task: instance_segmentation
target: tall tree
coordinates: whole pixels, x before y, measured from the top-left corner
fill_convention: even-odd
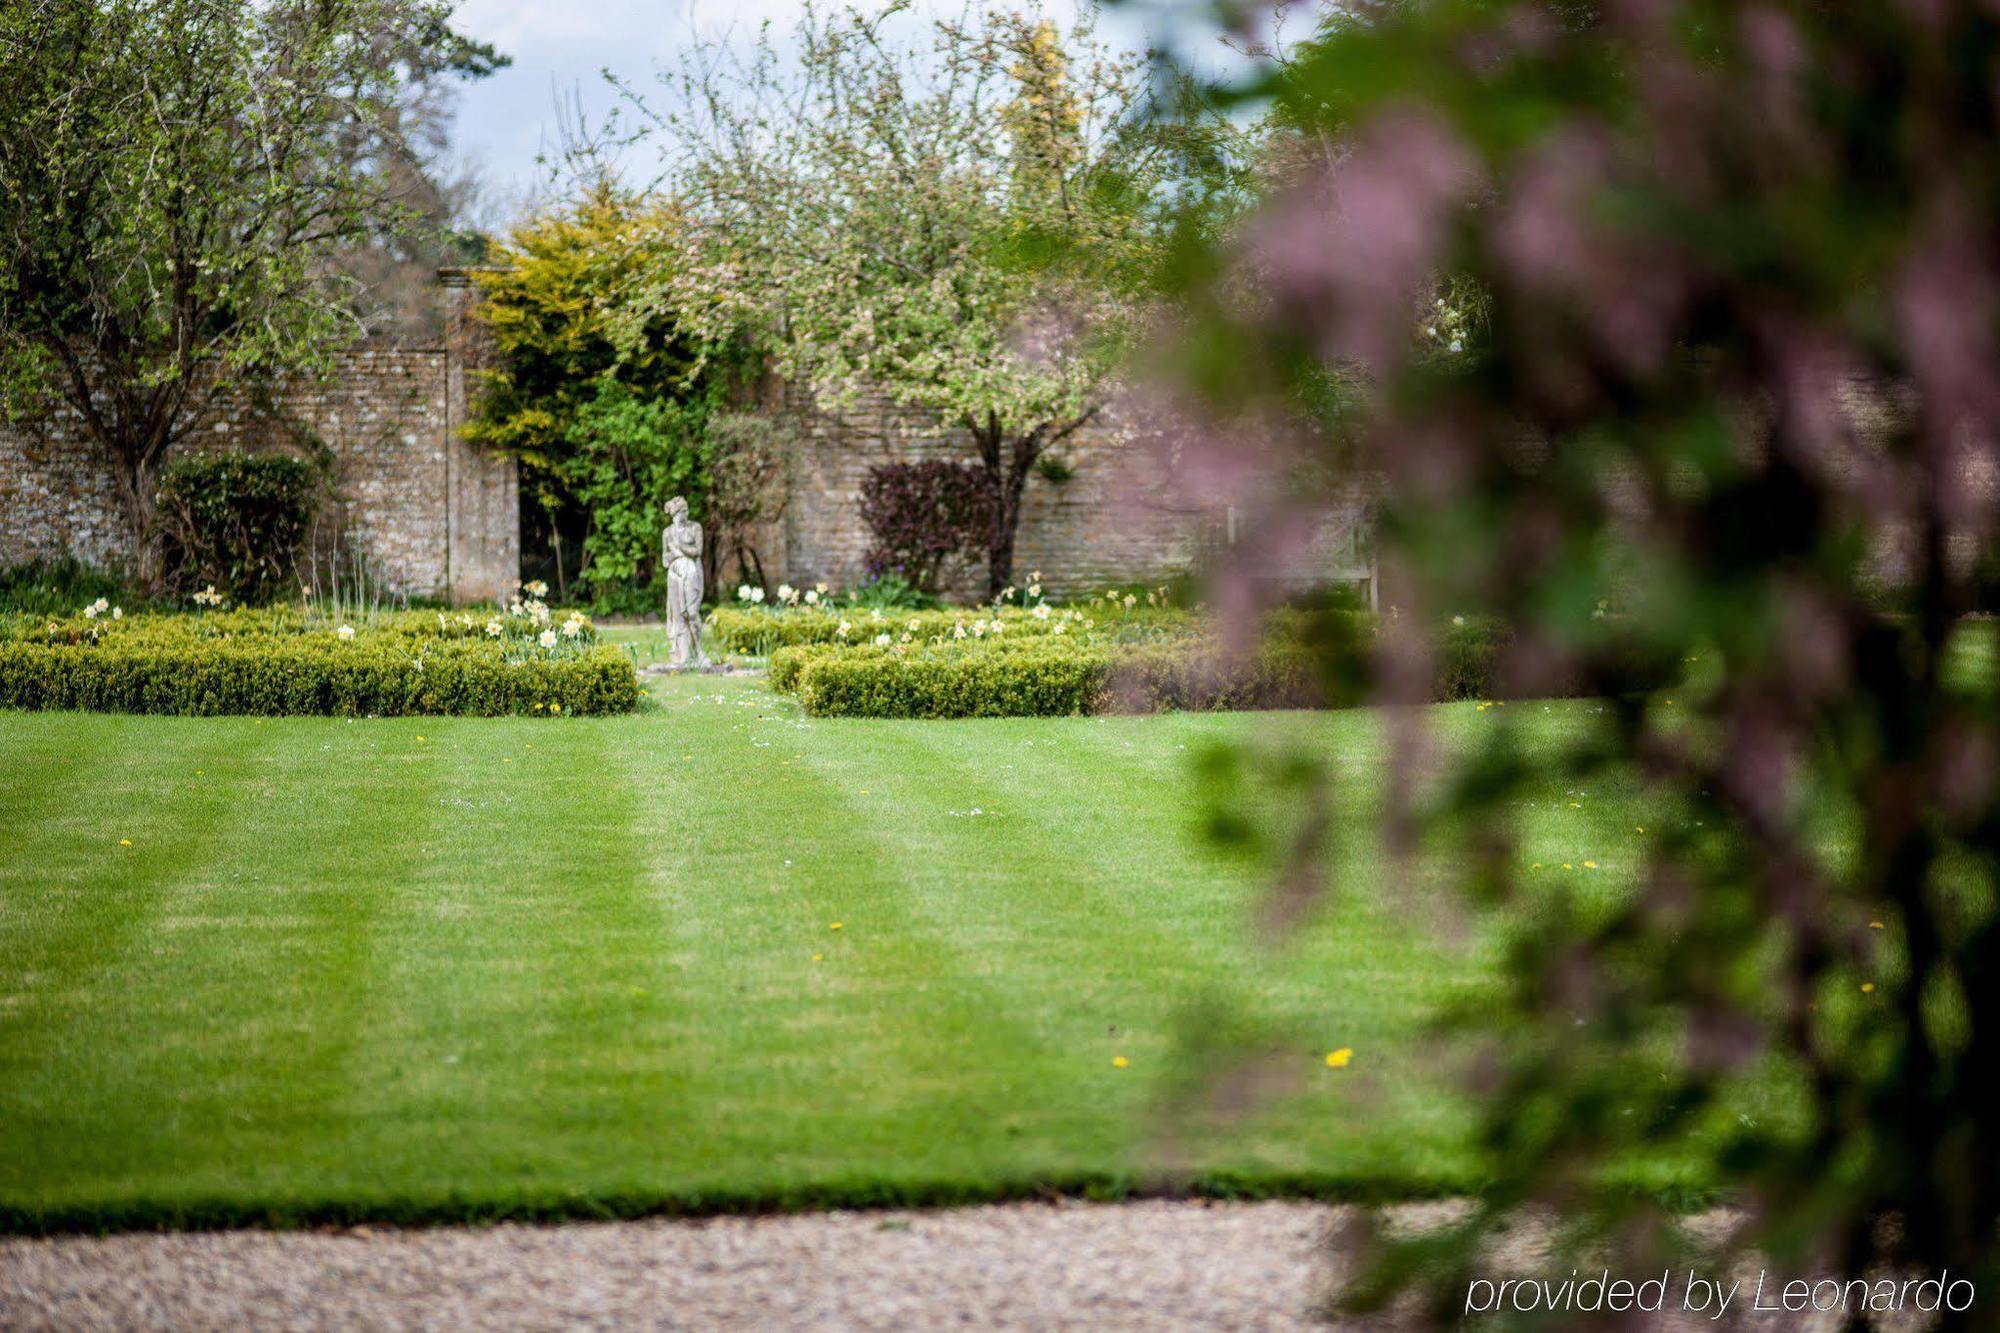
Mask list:
[[[642,273],[658,274],[678,248],[679,212],[660,199],[636,195],[600,179],[573,201],[522,224],[498,247],[495,266],[478,278],[485,295],[479,310],[499,354],[485,379],[468,436],[518,457],[528,504],[523,514],[524,550],[553,555],[559,587],[581,577],[601,601],[636,594],[657,577],[662,506],[671,495],[684,495],[709,530],[708,555],[728,537],[714,522],[709,503],[716,465],[731,451],[709,427],[728,386],[729,357],[697,358],[695,348],[670,321],[657,317],[621,347],[612,332],[625,292]]]
[[[249,376],[323,366],[330,352],[360,332],[358,282],[338,263],[343,253],[411,227],[417,218],[393,164],[413,160],[406,115],[415,73],[488,58],[450,30],[448,5],[427,0],[8,0],[0,6],[0,218],[0,378],[7,408],[23,412],[54,399],[72,408],[113,467],[136,552],[134,575],[149,582],[159,573],[154,494],[163,457],[225,390]]]
[[[995,594],[1010,582],[1024,486],[1040,459],[1104,413],[1174,158],[1152,120],[1140,62],[1108,52],[1087,23],[1066,32],[1035,16],[995,15],[977,26],[936,25],[928,42],[898,39],[893,26],[905,5],[879,15],[824,18],[809,9],[784,49],[766,32],[752,59],[738,65],[717,48],[701,47],[670,86],[670,102],[649,123],[663,138],[688,225],[689,247],[634,302],[635,321],[665,308],[714,346],[746,333],[765,348],[775,369],[837,412],[876,390],[922,416],[963,430],[992,497],[987,579]]]

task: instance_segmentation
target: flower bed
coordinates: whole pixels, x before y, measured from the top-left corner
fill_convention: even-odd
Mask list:
[[[587,619],[575,613],[560,621],[536,600],[497,614],[408,612],[339,619],[292,608],[116,617],[94,607],[75,617],[0,619],[0,707],[203,715],[602,714],[632,711],[641,695],[631,656],[599,642]]]
[[[818,644],[873,645],[885,634],[894,643],[932,640],[940,636],[958,640],[1091,634],[1104,641],[1182,637],[1200,633],[1201,621],[1190,611],[1156,607],[1089,606],[1060,608],[1039,603],[1032,606],[921,611],[900,611],[862,608],[830,609],[819,607],[720,607],[708,614],[710,645],[719,652],[768,656],[782,648]]]

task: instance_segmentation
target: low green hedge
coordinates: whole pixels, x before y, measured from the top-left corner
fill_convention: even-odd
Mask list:
[[[543,715],[624,713],[636,708],[641,693],[633,660],[623,650],[595,643],[585,627],[548,648],[522,633],[487,634],[487,617],[423,612],[374,617],[344,640],[334,628],[311,624],[295,609],[187,615],[10,620],[0,624],[0,707],[195,715]]]
[[[877,621],[865,607],[833,611],[810,607],[774,608],[718,607],[708,615],[709,646],[721,652],[767,657],[784,648],[820,644],[870,645],[881,632],[900,638],[906,631],[916,640],[953,639],[961,627],[970,640],[978,623],[998,620],[1005,626],[1000,640],[1054,634],[1060,624],[1066,636],[1085,631],[1108,641],[1142,641],[1192,636],[1201,632],[1201,621],[1191,611],[1144,607],[1131,610],[1094,605],[1071,608],[1051,608],[1045,617],[1023,607],[959,608],[927,611],[883,611]],[[843,620],[850,628],[844,639],[838,632]]]
[[[802,706],[811,715],[898,718],[945,718],[1076,715],[1098,711],[1111,658],[1106,649],[1043,644],[1026,651],[976,650],[902,654],[872,647],[819,653],[804,664],[795,679]]]
[[[1112,647],[1044,637],[1008,644],[898,651],[893,648],[808,646],[783,650],[772,659],[772,684],[795,692],[812,715],[914,718],[1083,715],[1091,713],[1310,707],[1325,701],[1314,657],[1298,644],[1274,644],[1246,657],[1224,651],[1218,644],[1191,642]]]
[[[296,640],[232,642],[180,647],[110,643],[91,646],[0,643],[0,707],[186,715],[604,714],[630,712],[638,705],[639,686],[630,656],[601,645],[559,661],[507,662],[498,651],[477,643],[439,643],[417,659],[379,643]]]
[[[1147,711],[1335,707],[1353,706],[1367,698],[1369,658],[1382,622],[1363,613],[1340,612],[1274,616],[1261,645],[1249,653],[1228,650],[1212,639],[1180,636],[1147,642],[1108,642],[1091,634],[1021,636],[997,641],[891,644],[808,643],[780,649],[770,657],[770,684],[797,693],[808,713],[824,716],[947,718]],[[1506,628],[1493,620],[1464,620],[1447,627],[1436,639],[1431,697],[1439,701],[1497,696],[1496,670],[1507,646]],[[1614,694],[1656,689],[1674,680],[1672,660],[1621,645],[1609,636],[1597,653],[1600,678]]]

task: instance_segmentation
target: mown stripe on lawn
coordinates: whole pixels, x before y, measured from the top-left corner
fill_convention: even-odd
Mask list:
[[[703,912],[687,921],[687,958],[717,1024],[748,1029],[731,1046],[739,1064],[701,1063],[692,1089],[718,1121],[715,1140],[760,1157],[769,1189],[839,1188],[890,1194],[914,1179],[957,1179],[974,1192],[992,1188],[999,1163],[1040,1157],[1040,1143],[1060,1136],[1041,1091],[1059,1082],[1061,1057],[1019,1015],[1019,996],[991,979],[952,929],[940,929],[922,901],[949,874],[946,844],[915,855],[885,825],[869,785],[913,760],[894,730],[870,730],[855,764],[834,761],[857,751],[854,729],[803,720],[789,701],[751,695],[749,708],[722,690],[723,701],[685,702],[681,715],[706,713],[720,733],[698,760],[703,776],[694,806],[683,812],[655,802],[657,873],[668,883],[707,879],[727,887],[688,896]],[[1091,1160],[1104,1172],[1115,1170],[1124,1127],[1115,1110],[1099,1107],[1087,1122],[1063,1128],[1102,1139],[1107,1124],[1121,1133]],[[745,790],[757,790],[764,816],[748,829],[729,821]]]
[[[208,1195],[229,1196],[247,1221],[263,1206],[279,1208],[298,1173],[341,1161],[339,1123],[323,1090],[338,1085],[359,1030],[356,1014],[367,973],[357,965],[387,885],[409,873],[404,843],[363,833],[382,828],[384,805],[421,793],[409,731],[395,724],[291,719],[243,724],[241,763],[217,764],[212,755],[188,756],[222,814],[212,822],[204,862],[158,883],[144,928],[130,932],[106,970],[122,979],[114,1000],[81,1047],[71,1046],[48,1072],[51,1094],[63,1103],[60,1145],[85,1154],[67,1165],[46,1159],[37,1166],[47,1207],[102,1207],[111,1216],[136,1205],[169,1222]]]
[[[13,819],[0,865],[0,1089],[17,1086],[55,1046],[64,1046],[93,1013],[123,1005],[123,978],[108,966],[161,910],[161,897],[171,886],[226,856],[214,835],[230,819],[231,793],[250,774],[267,744],[261,732],[229,734],[178,727],[175,720],[58,714],[15,717],[0,733],[8,750],[0,758],[0,797]]]
[[[603,1137],[648,1125],[652,1107],[671,1103],[675,1068],[659,1051],[658,1030],[677,1005],[633,833],[633,800],[611,755],[630,720],[488,720],[441,728],[433,747],[448,779],[440,784],[412,873],[396,885],[371,943],[369,1037],[343,1091],[358,1167],[346,1177],[358,1207],[449,1208],[461,1196],[474,1216],[526,1200],[575,1197],[584,1213],[608,1152]]]
[[[1170,718],[1059,720],[1030,737],[1008,736],[1005,725],[978,722],[924,726],[914,734],[927,786],[949,789],[953,808],[976,804],[994,847],[1009,849],[1006,875],[966,875],[949,916],[960,921],[1000,921],[1037,873],[1072,890],[1068,895],[1034,894],[1038,916],[1029,950],[1053,980],[1125,1021],[1124,1045],[1167,1089],[1215,1075],[1204,1063],[1222,1024],[1231,1031],[1222,1049],[1271,1048],[1277,1085],[1290,1091],[1263,1109],[1289,1120],[1293,1132],[1254,1136],[1285,1151],[1286,1161],[1241,1156],[1242,1125],[1209,1136],[1208,1147],[1235,1168],[1311,1167],[1307,1145],[1329,1141],[1312,1121],[1353,1123],[1364,1136],[1393,1104],[1398,1131],[1376,1153],[1434,1157],[1455,1139],[1458,1127],[1432,1114],[1445,1071],[1435,1063],[1424,1025],[1436,1010],[1418,999],[1451,964],[1412,924],[1377,921],[1350,940],[1333,903],[1321,928],[1287,940],[1258,938],[1265,871],[1221,863],[1201,841],[1187,798],[1196,753],[1228,720],[1184,715]],[[1351,743],[1319,717],[1257,718],[1271,737],[1296,746]],[[1136,846],[1166,847],[1181,872],[1153,884],[1135,880],[1123,864]],[[1329,1079],[1323,1053],[1356,1042],[1369,1047],[1365,1069]],[[1340,848],[1349,892],[1376,879],[1363,846]],[[1182,1153],[1201,1152],[1201,1124],[1176,1116],[1163,1126]],[[898,806],[918,806],[924,794],[908,787],[895,793]],[[1335,798],[1371,804],[1374,792],[1346,791]],[[1114,823],[1103,815],[1111,790],[1119,793]],[[1031,964],[1017,957],[1006,965],[1015,974]],[[1352,838],[1358,821],[1342,820]]]

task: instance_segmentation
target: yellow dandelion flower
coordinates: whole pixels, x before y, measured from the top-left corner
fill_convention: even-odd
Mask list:
[[[1869,923],[1869,929],[1881,930],[1885,928],[1883,922],[1876,920]]]
[[[1593,860],[1587,860],[1582,863],[1585,869],[1594,869],[1598,868],[1598,864]]]
[[[1874,983],[1863,983],[1860,988],[1864,994],[1873,993],[1876,988]]]
[[[1576,867],[1571,863],[1563,863],[1562,869],[1566,871],[1572,870]]]
[[[1351,1061],[1353,1054],[1353,1049],[1343,1047],[1329,1052],[1325,1057],[1325,1063],[1327,1067],[1337,1069],[1346,1068]]]
[[[812,961],[816,962],[820,962],[824,960],[824,955],[821,953],[815,953],[812,957]]]
[[[1581,809],[1582,807],[1581,803],[1573,801],[1569,803],[1569,807],[1573,809]]]
[[[829,930],[834,931],[839,931],[843,929],[843,923],[839,921],[834,921],[829,924]]]
[[[1635,826],[1635,832],[1642,834],[1645,832],[1644,826]]]
[[[1113,1057],[1112,1064],[1114,1068],[1122,1069],[1128,1067],[1130,1062],[1124,1055],[1118,1055]]]
[[[120,839],[120,846],[129,847],[133,845],[130,839]]]

